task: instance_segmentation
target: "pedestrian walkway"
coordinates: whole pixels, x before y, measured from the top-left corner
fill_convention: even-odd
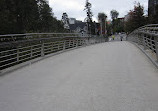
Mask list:
[[[158,111],[158,71],[154,65],[150,61],[136,46],[126,41],[118,42],[111,42],[103,43],[85,47],[70,51],[57,55],[51,57],[28,66],[22,68],[9,74],[0,77],[0,111]]]
[[[121,41],[121,35],[123,37],[122,40],[125,41],[126,41],[126,36],[128,35],[124,34],[117,34],[113,35],[111,37],[109,37],[109,41],[111,42],[116,41]],[[114,36],[114,37],[114,41],[113,38],[113,37]]]

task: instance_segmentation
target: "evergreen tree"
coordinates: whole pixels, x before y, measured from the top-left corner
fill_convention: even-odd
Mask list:
[[[92,4],[87,0],[86,3],[85,8],[87,15],[86,19],[87,23],[88,33],[94,35],[95,35],[95,26],[92,20],[93,15],[91,10]]]
[[[62,21],[64,25],[64,28],[69,30],[70,29],[69,24],[69,19],[67,13],[65,13],[67,12],[63,13],[62,17]]]
[[[61,32],[65,31],[63,27],[63,24],[55,18],[53,16],[52,10],[49,6],[48,2],[45,0],[5,0],[0,0],[0,34],[9,34],[20,33],[41,32],[45,33],[46,32]]]
[[[119,15],[119,12],[115,11],[117,10],[113,10],[109,13],[111,14],[112,24],[112,32],[115,33],[117,31],[118,19],[117,19]]]
[[[111,18],[112,20],[117,19],[119,14],[116,10],[113,10],[109,13],[111,14]]]

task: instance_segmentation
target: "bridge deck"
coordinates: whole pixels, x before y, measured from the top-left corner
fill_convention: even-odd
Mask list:
[[[109,42],[86,47],[78,49],[63,53],[41,61],[32,65],[23,68],[4,76],[0,77],[0,110],[3,111],[158,111],[158,71],[154,66],[142,52],[132,44],[127,42]]]

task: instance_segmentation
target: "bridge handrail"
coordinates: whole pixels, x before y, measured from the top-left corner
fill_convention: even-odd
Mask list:
[[[48,38],[63,37],[80,37],[78,36],[83,37],[89,37],[91,36],[87,34],[73,33],[27,33],[25,34],[12,34],[4,35],[0,35],[0,43],[5,42],[17,41],[24,40],[41,39],[44,38]]]
[[[141,45],[145,48],[143,49],[148,49],[152,50],[153,53],[156,53],[157,59],[158,62],[158,24],[148,24],[150,25],[146,25],[135,30],[131,33],[128,35],[127,39],[130,41],[137,43],[139,45]]]
[[[100,37],[92,37],[88,35],[84,35],[73,33],[33,33],[29,34],[22,34],[4,35],[0,36],[1,37],[9,37],[13,36],[14,37],[23,35],[26,36],[31,35],[35,38],[32,38],[20,40],[16,40],[15,38],[14,42],[12,38],[12,40],[3,42],[3,40],[0,44],[0,72],[5,69],[21,63],[37,58],[42,57],[42,58],[46,56],[47,55],[54,53],[72,48],[76,48],[82,46],[104,42],[106,41],[106,38]],[[35,36],[35,35],[38,35],[37,39]],[[50,37],[48,37],[44,35],[48,35]],[[53,35],[57,34],[56,35],[56,36]]]

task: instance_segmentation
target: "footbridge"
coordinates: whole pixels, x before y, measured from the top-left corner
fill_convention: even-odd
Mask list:
[[[113,42],[113,40],[101,37],[93,37],[88,35],[70,34],[30,34],[8,35],[1,36],[0,53],[0,66],[1,70],[0,83],[0,110],[3,111],[158,111],[158,77],[157,62],[158,52],[157,25],[147,25],[136,30],[121,41],[118,34]]]

